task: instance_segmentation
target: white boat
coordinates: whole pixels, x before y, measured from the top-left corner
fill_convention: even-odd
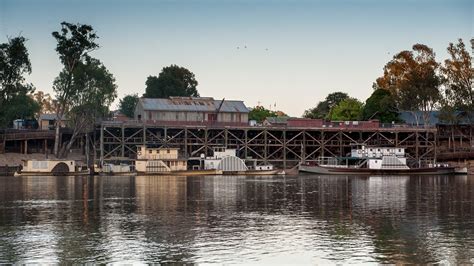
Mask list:
[[[301,163],[299,166],[299,171],[313,173],[328,175],[349,175],[353,174],[372,175],[397,175],[401,174],[405,175],[409,174],[424,175],[451,174],[455,173],[454,167],[444,164],[427,164],[421,167],[411,168],[407,165],[407,160],[404,148],[388,147],[367,147],[361,144],[360,147],[352,149],[349,157],[320,157],[316,163]]]
[[[76,161],[72,160],[48,159],[50,160],[24,160],[21,166],[21,170],[14,173],[15,176],[52,176],[50,175],[59,176],[66,176],[85,175],[89,175],[90,173],[89,169],[86,167],[76,165]]]
[[[257,164],[257,160],[250,159],[246,160],[241,159],[236,156],[238,150],[234,149],[229,149],[222,147],[213,147],[213,155],[206,157],[203,153],[201,156],[203,162],[203,166],[205,170],[217,170],[222,172],[222,174],[243,175],[271,175],[284,174],[284,171],[278,170],[280,169],[275,169],[273,165],[269,164]]]

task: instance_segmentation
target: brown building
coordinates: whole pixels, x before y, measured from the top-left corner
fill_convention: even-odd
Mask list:
[[[215,100],[210,97],[171,97],[169,98],[140,98],[135,109],[135,120],[143,121],[149,123],[182,124],[198,125],[203,124],[238,125],[248,125],[248,116],[249,110],[242,101],[228,100]]]
[[[46,114],[41,114],[38,119],[39,129],[44,130],[53,130],[55,127],[55,121],[57,120],[57,116],[56,114],[52,114],[44,113]],[[61,127],[65,127],[66,125],[67,119],[63,118],[61,121]]]

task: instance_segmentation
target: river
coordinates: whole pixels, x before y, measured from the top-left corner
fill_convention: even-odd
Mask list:
[[[359,264],[398,263],[474,263],[474,176],[392,177],[349,177],[301,175],[296,177],[273,177],[214,176],[196,177],[146,176],[128,177],[0,177],[0,263],[112,263],[116,262],[137,264],[156,262],[239,264]]]

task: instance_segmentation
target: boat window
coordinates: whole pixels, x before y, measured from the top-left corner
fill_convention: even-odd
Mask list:
[[[376,150],[380,152],[380,149]]]
[[[373,149],[370,149],[370,151],[373,151]]]
[[[401,149],[397,150],[400,152],[401,152]]]

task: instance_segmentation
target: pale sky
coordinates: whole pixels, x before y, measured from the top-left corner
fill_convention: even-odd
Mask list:
[[[50,33],[59,29],[62,21],[92,25],[101,39],[97,40],[101,48],[91,54],[102,61],[116,79],[120,98],[127,94],[135,93],[144,94],[146,78],[151,75],[157,76],[163,67],[176,64],[187,68],[195,74],[201,96],[211,96],[217,99],[243,100],[249,108],[259,103],[265,107],[284,111],[293,116],[301,116],[305,109],[313,107],[330,92],[343,91],[363,101],[372,93],[372,84],[383,72],[383,67],[396,52],[409,49],[416,43],[423,43],[433,48],[439,61],[445,60],[447,44],[462,38],[468,47],[473,34],[474,16],[473,1],[467,0],[369,0],[319,1],[277,0],[196,0],[140,1],[82,0],[74,1],[52,0],[0,0],[0,42],[6,42],[8,36],[14,37],[20,34],[26,38],[33,70],[27,81],[32,82],[38,89],[52,94],[52,82],[62,68],[55,50],[56,42]]]

